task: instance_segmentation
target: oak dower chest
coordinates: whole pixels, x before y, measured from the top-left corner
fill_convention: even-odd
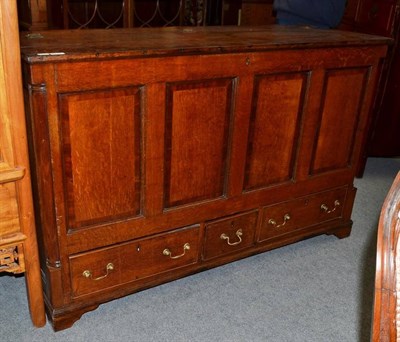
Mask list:
[[[340,238],[349,236],[352,224],[351,213],[356,190],[353,186],[355,168],[362,150],[381,62],[385,55],[388,39],[346,32],[272,26],[251,28],[229,27],[58,31],[23,34],[21,40],[27,117],[43,281],[47,312],[55,330],[67,328],[84,313],[107,301],[184,276],[319,234],[333,234]]]

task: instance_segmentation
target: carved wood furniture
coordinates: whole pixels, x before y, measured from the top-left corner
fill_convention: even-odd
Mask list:
[[[381,59],[385,56],[388,39],[354,33],[272,26],[268,27],[226,27],[58,31],[49,31],[21,37],[26,105],[30,136],[35,199],[47,313],[55,329],[67,328],[84,313],[109,300],[216,266],[319,234],[333,234],[341,238],[349,236],[352,224],[351,214],[355,192],[353,178],[364,138]]]
[[[29,162],[23,100],[18,29],[18,21],[16,9],[16,1],[0,1],[0,140],[0,273],[6,272],[16,274],[25,272],[29,305],[33,324],[38,327],[44,325],[46,321],[45,317],[38,252],[35,232]]]
[[[399,318],[400,300],[398,294],[400,290],[400,271],[398,266],[400,263],[400,247],[399,243],[400,225],[400,171],[395,179],[382,207],[378,229],[377,252],[375,290],[373,325],[373,333],[372,342],[389,341],[398,341],[400,338],[399,332],[400,322]]]

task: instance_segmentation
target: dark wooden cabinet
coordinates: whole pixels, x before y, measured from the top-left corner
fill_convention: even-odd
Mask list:
[[[382,66],[383,71],[373,111],[374,111],[373,123],[366,148],[365,157],[369,156],[380,157],[395,157],[400,156],[400,139],[398,139],[398,134],[400,127],[400,100],[398,95],[400,90],[400,52],[399,48],[400,32],[400,1],[396,0],[350,0],[347,7],[347,11],[344,17],[340,28],[344,29],[389,37],[394,40],[388,51],[387,58]]]
[[[42,30],[48,28],[49,19],[48,15],[51,13],[48,10],[48,0],[38,0],[34,1],[28,0],[16,0],[17,7],[18,11],[18,21],[20,29],[25,30]],[[61,9],[62,0],[52,0],[52,6],[58,5]]]
[[[393,36],[393,27],[397,13],[398,0],[349,0],[347,3],[345,12],[341,23],[340,28],[346,29],[385,36]]]
[[[18,6],[20,26],[22,30],[59,29],[88,28],[154,27],[173,26],[256,25],[274,24],[274,18],[272,14],[273,0],[145,0],[39,0],[35,1],[27,0],[18,0]]]
[[[240,25],[246,26],[249,25],[266,25],[275,23],[275,17],[273,9],[273,0],[241,0],[240,13]]]
[[[351,214],[355,193],[353,181],[367,126],[381,59],[385,56],[388,39],[353,33],[272,26],[268,27],[227,27],[59,31],[50,31],[21,37],[26,103],[38,228],[47,312],[56,330],[68,327],[84,313],[107,301],[139,290],[319,234],[334,234],[339,237],[349,236],[352,224]]]
[[[208,2],[211,8],[216,1],[219,8],[218,20],[221,21],[221,2],[216,0],[167,0],[48,0],[18,0],[18,5],[20,26],[22,30],[55,29],[78,29],[137,27],[173,26],[188,25],[192,26],[205,25],[205,16]]]

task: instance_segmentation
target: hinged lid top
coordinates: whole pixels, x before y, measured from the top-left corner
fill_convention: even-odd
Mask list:
[[[388,38],[344,31],[314,29],[306,27],[299,27],[273,25],[269,26],[242,27],[232,26],[194,27],[146,28],[121,29],[65,30],[52,30],[32,33],[22,32],[21,37],[21,50],[23,59],[29,62],[38,62],[104,58],[153,56],[166,55],[182,55],[204,53],[226,53],[250,51],[261,51],[277,49],[316,48],[326,48],[338,46],[359,46],[366,45],[387,44],[392,40]]]

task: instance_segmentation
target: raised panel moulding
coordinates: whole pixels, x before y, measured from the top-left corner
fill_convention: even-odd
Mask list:
[[[308,79],[308,73],[303,72],[299,73],[289,73],[266,75],[256,75],[255,81],[252,111],[252,117],[249,135],[244,190],[250,190],[274,185],[292,180],[294,176],[294,169],[299,140],[300,125],[302,120],[304,101]]]
[[[169,84],[167,88],[167,103],[165,145],[165,187],[164,204],[166,208],[201,201],[215,199],[224,195],[228,174],[228,141],[230,136],[232,116],[232,95],[236,80],[229,78],[210,80],[203,80],[192,82],[181,82]]]
[[[353,164],[352,156],[354,143],[357,131],[361,108],[364,97],[370,69],[366,67],[337,70],[327,70],[321,105],[320,118],[319,125],[314,144],[314,150],[310,172],[313,175],[348,168]]]
[[[67,188],[69,227],[75,228],[90,224],[109,222],[122,217],[138,216],[141,211],[141,157],[142,153],[141,132],[141,117],[140,100],[142,95],[140,87],[125,88],[66,94],[60,95],[61,103],[63,135],[64,166]]]

